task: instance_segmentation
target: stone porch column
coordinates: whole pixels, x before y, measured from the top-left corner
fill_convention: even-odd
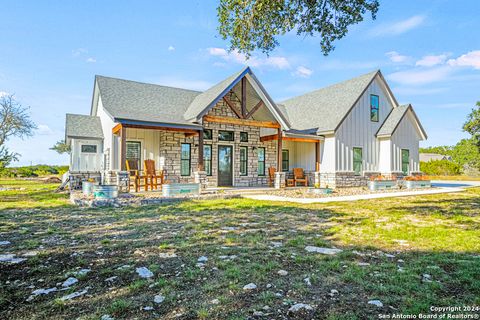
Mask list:
[[[203,190],[207,187],[207,175],[206,171],[197,171],[195,172],[194,173],[194,179],[195,183],[199,183],[200,185],[200,189]]]
[[[275,172],[275,178],[274,185],[275,189],[285,188],[286,178],[286,173],[284,172]]]
[[[317,188],[321,186],[321,173],[319,171],[315,171],[314,173],[313,171],[314,177],[314,187],[316,187]]]

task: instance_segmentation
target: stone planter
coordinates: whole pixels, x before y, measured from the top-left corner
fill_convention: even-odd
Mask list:
[[[200,194],[200,183],[174,183],[170,184],[164,184],[162,187],[162,193],[164,197],[168,197],[182,195],[196,195]]]
[[[395,180],[378,180],[374,181],[368,181],[368,186],[371,191],[381,190],[397,188],[397,181]]]
[[[404,182],[407,189],[430,188],[431,186],[431,181],[429,180],[406,180]]]
[[[308,190],[309,193],[318,194],[332,194],[333,192],[333,190],[329,188],[313,188]]]

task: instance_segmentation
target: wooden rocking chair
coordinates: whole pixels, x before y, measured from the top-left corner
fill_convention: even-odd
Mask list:
[[[276,168],[274,167],[269,167],[268,170],[268,179],[269,177],[268,183],[269,181],[269,186],[272,187],[274,186],[275,176]]]
[[[297,186],[297,183],[305,184],[304,185],[306,188],[308,185],[308,179],[305,175],[304,170],[301,168],[293,168],[294,181],[294,185]]]
[[[148,190],[148,180],[150,185],[151,190],[158,189],[158,185],[159,186],[161,187],[164,181],[164,175],[162,170],[159,174],[157,172],[155,168],[155,161],[153,160],[145,160],[144,163],[145,173],[146,179],[145,186],[145,190]]]
[[[137,160],[126,160],[126,169],[129,173],[130,175],[129,188],[133,186],[136,193],[140,191],[141,181],[143,177],[145,180],[145,186],[146,184],[146,178],[141,172],[139,169],[139,165],[138,167],[139,161]]]

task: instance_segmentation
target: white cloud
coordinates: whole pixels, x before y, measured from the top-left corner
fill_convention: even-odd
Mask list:
[[[252,56],[248,58],[244,55],[235,50],[229,52],[223,48],[217,48],[213,47],[207,49],[208,54],[212,56],[218,57],[228,62],[230,62],[247,65],[254,67],[259,67],[266,66],[275,68],[280,69],[285,69],[290,68],[290,63],[286,57],[278,56],[273,56],[265,58],[260,58],[256,56]]]
[[[2,91],[0,91],[0,98],[6,96],[10,95],[9,94],[9,93]]]
[[[78,48],[73,50],[72,51],[72,56],[74,57],[78,57],[80,56],[88,53],[88,50],[84,48]]]
[[[312,70],[308,68],[303,66],[298,66],[293,74],[300,77],[304,78],[308,78],[309,77],[313,74],[313,70]]]
[[[90,57],[86,59],[86,62],[89,63],[96,63],[97,61],[95,58],[91,57]]]
[[[449,59],[447,63],[451,66],[469,66],[474,68],[475,69],[480,69],[480,50],[475,50],[477,51],[471,51],[455,59]]]
[[[418,60],[415,65],[418,66],[431,67],[437,65],[444,64],[448,56],[447,54],[442,54],[438,55],[427,55]]]
[[[422,15],[416,15],[407,19],[400,21],[387,25],[380,25],[375,28],[371,30],[370,35],[373,36],[380,36],[397,35],[402,34],[411,30],[418,27],[424,23],[426,17]]]
[[[171,45],[168,47],[168,51],[175,51],[175,47]]]
[[[435,68],[427,69],[414,69],[403,71],[395,72],[389,75],[388,78],[393,81],[401,84],[410,85],[418,85],[441,81],[447,78],[452,72],[452,68],[445,66]]]
[[[38,135],[50,135],[54,134],[54,131],[48,126],[49,125],[39,124],[37,129],[36,131]]]
[[[384,54],[388,57],[389,57],[390,60],[395,63],[402,63],[407,62],[410,58],[410,57],[403,55],[402,55],[395,51],[391,51]]]

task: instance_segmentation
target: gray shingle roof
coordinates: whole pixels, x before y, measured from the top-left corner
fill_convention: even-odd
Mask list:
[[[334,131],[351,109],[364,91],[379,72],[379,70],[342,82],[296,97],[280,102],[285,108],[289,120],[293,128],[301,130],[311,129],[316,128],[318,133],[325,132]]]
[[[392,135],[395,130],[402,119],[411,106],[409,104],[405,105],[402,105],[395,108],[393,108],[380,128],[377,133],[377,136],[387,136]]]
[[[425,139],[428,137],[418,118],[411,104],[404,104],[392,109],[390,113],[378,131],[376,135],[379,136],[391,136],[395,131],[401,121],[409,110],[412,112],[414,118],[417,123],[420,133],[423,137]]]
[[[144,83],[101,76],[96,76],[96,80],[102,101],[104,107],[110,115],[116,119],[132,120],[139,121],[165,123],[185,124],[192,125],[192,123],[185,120],[184,113],[192,102],[202,92]]]
[[[83,115],[73,114],[66,114],[66,138],[88,138],[103,139],[104,135],[103,134],[100,118],[96,116]]]
[[[214,103],[217,98],[223,96],[222,93],[228,89],[232,84],[237,79],[243,74],[250,69],[246,67],[240,71],[228,77],[204,92],[196,96],[184,114],[184,119],[191,120],[196,118],[209,106]]]

